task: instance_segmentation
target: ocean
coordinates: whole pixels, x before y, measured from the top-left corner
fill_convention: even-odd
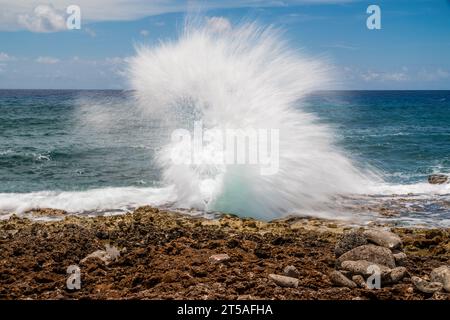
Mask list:
[[[132,106],[135,102],[132,91],[48,90],[0,90],[0,211],[4,217],[13,212],[22,213],[37,207],[52,207],[83,214],[120,213],[140,205],[172,206],[176,200],[176,195],[164,181],[156,155],[170,138],[166,131],[161,129],[165,123],[149,115],[144,116]],[[311,114],[317,122],[327,127],[333,134],[333,146],[350,159],[356,167],[375,171],[380,180],[369,190],[361,184],[361,194],[343,195],[338,209],[331,208],[328,213],[332,217],[338,217],[343,212],[393,220],[404,225],[450,225],[450,185],[435,186],[427,184],[427,175],[434,173],[450,173],[450,91],[316,91],[298,104],[304,114]],[[392,218],[380,213],[391,212]],[[269,189],[266,196],[271,197]]]

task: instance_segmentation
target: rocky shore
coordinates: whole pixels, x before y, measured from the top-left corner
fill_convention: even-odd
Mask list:
[[[62,218],[57,221],[37,221],[14,216],[0,222],[0,299],[320,299],[346,299],[355,300],[378,299],[429,299],[450,300],[450,229],[372,228],[350,227],[338,222],[308,218],[292,217],[270,222],[239,218],[232,215],[224,215],[214,221],[150,207],[142,207],[130,213],[118,216],[87,218],[66,215],[58,210],[37,210],[34,214],[52,214]],[[79,275],[80,287],[67,285],[75,275]]]

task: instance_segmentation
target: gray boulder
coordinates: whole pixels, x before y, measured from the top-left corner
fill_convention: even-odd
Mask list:
[[[391,251],[387,248],[369,244],[357,247],[345,253],[338,258],[336,263],[339,268],[343,261],[352,261],[365,260],[372,263],[388,267],[389,268],[395,268],[395,260],[393,255]]]
[[[432,294],[441,290],[443,287],[442,283],[438,282],[430,282],[420,278],[420,277],[413,276],[411,279],[416,288],[423,293]]]
[[[352,230],[352,231],[344,233],[341,238],[336,245],[335,249],[335,253],[336,257],[338,257],[356,247],[367,244],[367,240],[363,234],[362,231],[356,230]]]
[[[402,246],[402,242],[399,236],[392,232],[380,229],[368,229],[370,230],[365,230],[363,234],[369,242],[391,249],[396,249],[401,247]]]
[[[352,281],[358,285],[359,287],[363,288],[367,288],[367,285],[364,278],[362,277],[364,276],[359,275],[355,275],[352,277]]]
[[[446,292],[450,292],[450,268],[447,266],[441,266],[441,267],[433,269],[430,275],[430,277],[431,281],[436,282],[442,283],[443,287]]]
[[[355,288],[357,287],[356,283],[344,276],[341,272],[337,271],[332,271],[329,276],[329,277],[331,281],[334,285],[342,287]]]
[[[407,269],[404,267],[399,267],[392,269],[390,273],[390,279],[389,279],[391,283],[396,283],[402,280],[405,276],[407,272]]]
[[[395,261],[396,265],[400,266],[404,266],[406,264],[408,257],[407,259],[407,255],[403,252],[394,252],[393,254]]]
[[[391,271],[391,269],[385,266],[376,264],[365,260],[358,260],[356,261],[343,261],[341,264],[341,268],[344,270],[348,271],[353,275],[360,275],[366,277],[367,277],[373,274],[374,272],[372,267],[374,266],[378,268],[381,273],[382,277],[388,275]]]

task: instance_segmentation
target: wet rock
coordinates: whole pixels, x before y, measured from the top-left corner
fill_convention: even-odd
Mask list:
[[[418,290],[424,293],[431,294],[441,290],[443,287],[442,283],[438,282],[430,282],[415,276],[411,277],[413,283]]]
[[[430,277],[431,281],[436,282],[442,283],[443,287],[445,291],[450,292],[450,268],[447,266],[441,266],[441,267],[433,269],[430,275]]]
[[[210,256],[209,259],[208,259],[210,263],[216,264],[225,262],[229,260],[230,260],[230,256],[227,254],[217,254]]]
[[[300,274],[296,267],[291,265],[290,266],[286,266],[283,271],[284,275],[289,277],[298,278]]]
[[[334,252],[335,252],[336,257],[338,257],[347,252],[359,246],[367,244],[367,240],[361,231],[357,230],[352,230],[352,231],[344,233],[341,238],[336,245]]]
[[[392,283],[396,283],[402,280],[405,276],[407,272],[407,269],[404,267],[398,267],[393,269],[392,269],[390,273],[390,280]]]
[[[329,276],[329,277],[331,281],[334,285],[342,287],[355,288],[357,287],[356,283],[349,279],[340,272],[338,271],[332,271]]]
[[[33,215],[46,216],[63,216],[67,215],[67,212],[63,210],[48,208],[35,208],[25,212],[25,213],[29,213]]]
[[[393,268],[396,266],[394,257],[391,251],[387,248],[374,245],[370,244],[357,247],[345,253],[338,258],[337,263],[337,267],[341,266],[341,263],[345,261],[353,261],[364,260],[380,265],[385,266],[389,268]]]
[[[286,276],[273,274],[269,274],[269,278],[275,282],[278,286],[282,287],[286,287],[297,288],[299,283],[299,280],[295,278]]]
[[[370,230],[365,230],[363,234],[367,239],[368,241],[387,248],[392,249],[396,249],[401,247],[402,246],[402,242],[399,236],[392,232],[380,229],[368,229]]]
[[[356,261],[343,261],[341,264],[341,268],[345,270],[350,272],[353,275],[361,275],[365,277],[372,275],[374,271],[373,267],[377,267],[381,273],[382,277],[390,273],[391,269],[385,266],[376,264],[373,264],[375,263],[364,260],[358,260]]]
[[[448,176],[443,174],[433,174],[428,176],[428,182],[431,184],[443,184],[447,182],[448,182]]]
[[[362,288],[366,288],[367,286],[367,285],[364,278],[362,277],[364,276],[359,275],[355,275],[352,277],[352,281],[358,285],[358,286]]]
[[[396,265],[400,266],[404,266],[406,264],[407,260],[408,259],[406,254],[403,252],[394,252],[393,254],[395,261]]]

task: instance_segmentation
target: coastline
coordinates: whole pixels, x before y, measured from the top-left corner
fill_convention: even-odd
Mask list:
[[[124,215],[90,218],[74,216],[68,216],[59,221],[35,221],[15,216],[0,222],[0,299],[258,299],[343,299],[347,300],[386,299],[450,299],[450,294],[443,291],[430,294],[418,291],[410,279],[414,276],[426,279],[433,269],[450,263],[450,229],[391,228],[401,238],[407,259],[404,263],[407,273],[399,282],[384,286],[380,289],[337,287],[330,278],[336,266],[335,247],[343,233],[358,229],[338,222],[313,218],[293,217],[267,222],[224,214],[214,221],[146,206]],[[270,274],[282,275],[286,266],[296,266],[297,287],[283,287],[273,281]],[[68,278],[67,268],[72,265],[80,266],[81,288],[77,290],[67,289],[66,282]],[[114,258],[92,254],[105,249],[105,245],[111,246],[115,252]],[[223,262],[221,256],[214,260],[214,255],[225,255]],[[62,214],[55,209],[56,216]]]

